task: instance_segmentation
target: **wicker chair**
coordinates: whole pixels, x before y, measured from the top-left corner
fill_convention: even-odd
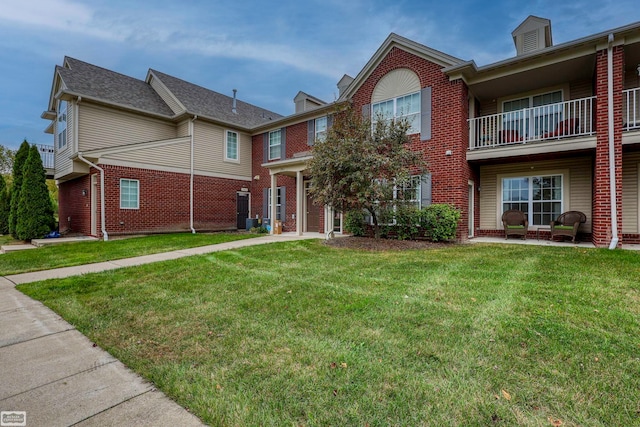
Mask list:
[[[572,237],[572,242],[576,243],[576,238],[578,230],[581,224],[586,222],[586,216],[584,213],[577,211],[569,211],[561,214],[555,221],[551,221],[550,225],[551,238],[552,240],[555,236]]]
[[[522,237],[525,240],[528,229],[528,221],[524,213],[519,210],[512,209],[504,212],[502,216],[502,221],[505,232],[505,239],[508,239],[508,235],[514,235]]]

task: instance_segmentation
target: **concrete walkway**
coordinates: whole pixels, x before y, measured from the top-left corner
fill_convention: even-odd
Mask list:
[[[27,426],[121,426],[125,425],[148,426],[201,426],[200,420],[178,405],[106,352],[98,347],[50,309],[16,290],[14,285],[53,278],[60,278],[226,250],[281,241],[322,238],[321,234],[314,233],[301,236],[287,234],[268,236],[101,263],[0,277],[0,411],[25,411]]]

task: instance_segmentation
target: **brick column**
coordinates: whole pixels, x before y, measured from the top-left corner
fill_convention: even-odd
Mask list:
[[[594,164],[593,195],[592,242],[599,247],[605,247],[609,245],[612,237],[610,175],[609,152],[608,89],[608,60],[607,49],[597,52],[596,63],[596,119],[597,142]],[[613,47],[613,99],[615,170],[618,235],[621,239],[622,222],[622,94],[624,75],[624,46]]]

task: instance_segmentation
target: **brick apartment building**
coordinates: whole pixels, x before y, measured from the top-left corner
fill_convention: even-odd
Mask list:
[[[342,231],[341,213],[314,205],[307,193],[309,174],[307,163],[313,155],[313,145],[324,138],[337,104],[349,102],[367,118],[404,117],[411,121],[410,148],[422,152],[430,172],[413,180],[417,204],[450,203],[462,210],[458,239],[503,235],[501,214],[514,207],[528,214],[529,233],[546,235],[550,222],[563,212],[577,209],[588,216],[579,232],[598,246],[640,243],[640,22],[553,46],[550,20],[529,16],[512,34],[517,56],[479,67],[472,61],[464,61],[392,33],[355,77],[345,75],[338,83],[339,99],[330,104],[300,91],[294,99],[296,112],[286,117],[244,102],[150,69],[142,81],[68,57],[56,68],[48,109],[43,115],[55,140],[55,178],[59,184],[60,230],[100,236],[149,232],[217,230],[244,228],[247,217],[282,219],[285,231],[306,232]]]

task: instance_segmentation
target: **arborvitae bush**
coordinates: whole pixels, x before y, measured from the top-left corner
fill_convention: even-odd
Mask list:
[[[6,183],[3,176],[0,174],[0,234],[4,235],[9,233],[9,221],[10,205],[9,194],[7,190]]]
[[[17,218],[16,225],[16,237],[21,240],[30,240],[36,238],[41,238],[47,234],[52,228],[54,224],[53,211],[46,181],[45,173],[40,155],[36,146],[31,146],[29,153],[23,169],[22,183],[18,200]]]
[[[10,202],[9,227],[9,232],[17,239],[16,226],[18,215],[18,205],[23,178],[23,172],[24,166],[30,151],[30,145],[25,139],[20,146],[14,158],[13,169],[12,173],[13,178]]]

